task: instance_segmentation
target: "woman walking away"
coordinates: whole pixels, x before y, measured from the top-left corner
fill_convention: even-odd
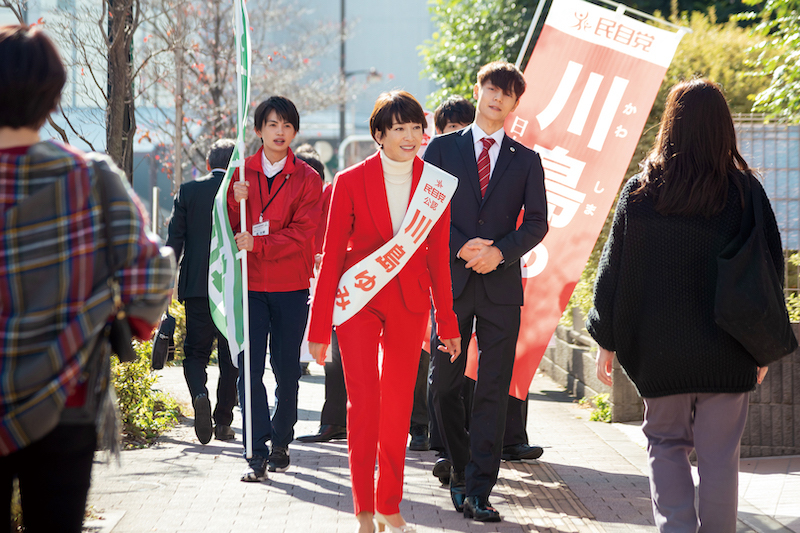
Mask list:
[[[603,251],[596,281],[593,308],[589,314],[586,326],[600,347],[597,359],[597,376],[609,386],[614,354],[644,400],[645,412],[643,430],[648,440],[651,494],[655,521],[659,531],[673,533],[733,533],[736,529],[740,440],[746,420],[749,393],[766,374],[744,347],[716,324],[714,314],[718,255],[739,234],[747,192],[752,189],[764,212],[764,230],[775,272],[783,280],[783,259],[780,236],[773,211],[762,187],[738,151],[733,121],[725,99],[718,85],[708,80],[698,79],[678,83],[669,92],[656,143],[643,164],[643,171],[629,180],[619,196],[611,233]],[[695,448],[700,481],[697,509],[689,453]]]
[[[449,257],[450,197],[455,190],[456,179],[417,158],[426,121],[421,105],[405,90],[380,94],[370,118],[371,133],[382,150],[340,174],[334,184],[319,279],[312,308],[308,347],[318,363],[323,365],[333,323],[339,343],[349,401],[347,416],[348,450],[355,511],[359,533],[374,532],[373,516],[382,532],[386,526],[391,532],[410,533],[417,531],[400,516],[406,442],[422,340],[427,324],[432,292],[438,329],[446,350],[454,358],[461,352],[458,325],[453,309]],[[375,480],[375,461],[379,470]]]
[[[0,279],[0,489],[0,528],[9,531],[13,479],[18,478],[25,530],[29,533],[80,533],[98,435],[118,439],[108,392],[110,351],[106,337],[110,320],[120,299],[133,335],[148,339],[169,300],[174,277],[172,249],[160,248],[155,237],[148,233],[144,212],[120,170],[107,157],[84,154],[69,146],[40,139],[39,130],[57,105],[67,75],[53,43],[40,29],[23,26],[0,26]]]

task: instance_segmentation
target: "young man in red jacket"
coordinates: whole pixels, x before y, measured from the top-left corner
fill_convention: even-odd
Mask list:
[[[248,461],[249,467],[242,476],[242,481],[259,481],[265,478],[267,468],[272,472],[284,472],[290,464],[288,444],[294,439],[293,429],[297,419],[298,382],[301,376],[300,349],[308,314],[309,280],[313,274],[314,254],[314,236],[320,219],[322,183],[317,172],[293,154],[289,146],[299,130],[299,115],[294,104],[284,97],[274,96],[261,103],[254,113],[255,132],[262,140],[262,148],[245,160],[245,183],[240,183],[236,174],[228,192],[228,209],[238,248],[249,252],[248,271],[253,457]],[[262,380],[269,337],[270,365],[276,378],[276,407],[271,421],[266,391]],[[244,232],[239,226],[240,214],[239,201],[246,199],[246,227]],[[243,376],[239,380],[240,405],[245,409]],[[239,368],[243,367],[243,353],[239,353]],[[267,440],[272,442],[271,451],[267,446]]]

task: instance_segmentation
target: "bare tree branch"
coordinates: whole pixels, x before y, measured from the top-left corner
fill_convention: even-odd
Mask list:
[[[69,140],[66,134],[65,130],[60,127],[53,121],[51,116],[48,116],[47,120],[49,125],[58,133],[64,143],[69,143]],[[63,115],[63,110],[62,113]]]
[[[107,18],[110,13],[110,6],[108,0],[102,0],[102,8],[100,12],[100,16],[96,21],[99,31],[99,35],[103,36],[104,45],[107,50],[110,46],[109,36],[107,34]]]
[[[62,105],[58,107],[67,124],[70,128],[72,132],[88,146],[91,151],[96,151],[92,143],[82,134],[76,130],[66,113],[64,113]],[[52,125],[56,128],[58,126]]]
[[[26,23],[22,15],[21,1],[3,0],[0,3],[0,8],[7,8],[11,10],[14,15],[21,24]]]

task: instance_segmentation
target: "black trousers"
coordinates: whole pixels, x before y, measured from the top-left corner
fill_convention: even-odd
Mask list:
[[[528,444],[528,438],[526,429],[527,421],[527,402],[509,395],[506,413],[506,421],[503,439],[503,447],[520,444]],[[428,389],[428,399],[430,423],[429,428],[431,449],[446,453],[445,446],[439,430],[434,411],[432,395],[432,390]],[[469,421],[472,408],[472,396],[474,389],[475,381],[465,376],[462,396],[466,417],[465,429],[469,432]],[[416,407],[416,396],[415,398],[415,409]]]
[[[440,453],[441,457],[448,457],[443,438],[441,435],[435,412],[435,403],[432,384],[435,358],[433,357],[438,351],[438,346],[442,345],[438,338],[434,309],[432,305],[430,318],[431,322],[431,335],[430,339],[431,353],[429,356],[429,365],[426,373],[427,385],[426,389],[429,424],[430,448]],[[471,413],[472,401],[472,397],[475,382],[471,378],[464,377],[464,383],[462,389],[462,400],[466,414],[465,419],[465,429],[469,431],[469,413]],[[462,355],[466,355],[467,346],[462,346]],[[415,403],[416,401],[416,390],[415,392]]]
[[[325,399],[321,413],[320,420],[320,425],[336,425],[345,427],[347,414],[346,408],[347,402],[347,396],[340,351],[337,337],[334,330],[331,340],[331,359],[324,364],[325,378]]]
[[[96,430],[94,425],[78,425],[72,426],[60,425],[42,439],[5,457],[0,457],[0,501],[5,501],[0,516],[0,526],[10,531],[11,518],[10,507],[14,477],[19,479],[24,524],[28,533],[81,533],[86,501],[91,479],[91,471],[96,441]]]
[[[448,457],[443,438],[441,434],[435,413],[435,407],[433,395],[433,387],[429,385],[432,378],[434,362],[434,356],[430,355],[429,381],[428,396],[428,407],[430,424],[429,428],[430,440],[430,448],[444,454],[443,456]],[[469,422],[472,405],[472,395],[474,388],[475,381],[465,376],[462,391],[462,398],[465,414],[465,429],[469,432]],[[465,350],[463,355],[467,355]]]
[[[415,385],[413,406],[411,418],[411,428],[418,426],[429,428],[429,424],[430,420],[429,415],[428,398],[429,390],[428,383],[430,360],[430,354],[423,349],[421,353]]]
[[[520,444],[528,444],[528,438],[526,430],[527,420],[527,400],[521,400],[509,395],[506,417],[506,422],[503,440],[503,446],[508,446]],[[430,385],[432,379],[434,363],[433,355],[429,355],[429,367],[426,371],[426,389],[431,449],[446,453],[445,445],[440,433],[434,409],[433,391]],[[462,397],[465,413],[465,429],[469,432],[469,422],[472,409],[472,399],[475,385],[475,381],[465,376],[462,391]],[[430,343],[434,351],[436,346],[441,344],[438,340],[435,322],[432,309],[431,315],[432,327]],[[418,402],[417,395],[417,389],[415,389],[415,402],[414,407],[416,412]],[[461,347],[465,355],[469,345]],[[412,427],[414,424],[414,419],[412,414]],[[419,387],[419,380],[416,386]]]
[[[267,441],[271,441],[273,446],[286,447],[294,438],[294,428],[298,416],[297,409],[299,382],[302,373],[300,365],[300,351],[309,310],[308,304],[309,290],[278,292],[248,291],[250,326],[250,377],[253,447],[253,455],[268,458],[270,453]],[[268,397],[263,379],[266,363],[267,345],[269,341],[269,362],[276,382],[274,396],[275,402],[272,416],[270,412]],[[239,397],[244,417],[248,408],[245,398],[245,377],[244,372],[238,382]],[[239,368],[244,368],[244,351],[238,355]],[[246,426],[243,430],[244,443],[248,437]]]
[[[206,368],[209,362],[214,340],[217,340],[218,359],[220,374],[217,387],[217,401],[213,414],[213,418],[216,424],[230,426],[233,420],[233,409],[236,403],[237,393],[236,385],[238,373],[231,360],[227,339],[217,328],[212,320],[208,298],[186,298],[184,303],[186,312],[187,330],[184,346],[185,359],[183,364],[184,374],[192,399],[203,393],[208,395]]]
[[[458,318],[462,346],[467,347],[473,331],[473,322],[481,353],[468,433],[465,427],[467,414],[462,395],[466,357],[459,357],[453,364],[446,353],[435,350],[432,386],[436,418],[448,455],[452,461],[456,472],[465,472],[467,496],[488,496],[496,482],[504,436],[510,384],[520,323],[520,306],[496,305],[489,299],[479,275],[473,273],[461,295],[454,302],[454,310]]]
[[[528,438],[526,429],[527,419],[528,404],[527,400],[520,400],[514,396],[509,396],[506,414],[506,420],[503,441],[503,447],[507,446],[521,444],[528,444]]]

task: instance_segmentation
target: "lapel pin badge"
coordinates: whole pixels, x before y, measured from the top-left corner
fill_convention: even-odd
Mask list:
[[[510,149],[511,152],[515,152],[515,147],[511,146]]]

